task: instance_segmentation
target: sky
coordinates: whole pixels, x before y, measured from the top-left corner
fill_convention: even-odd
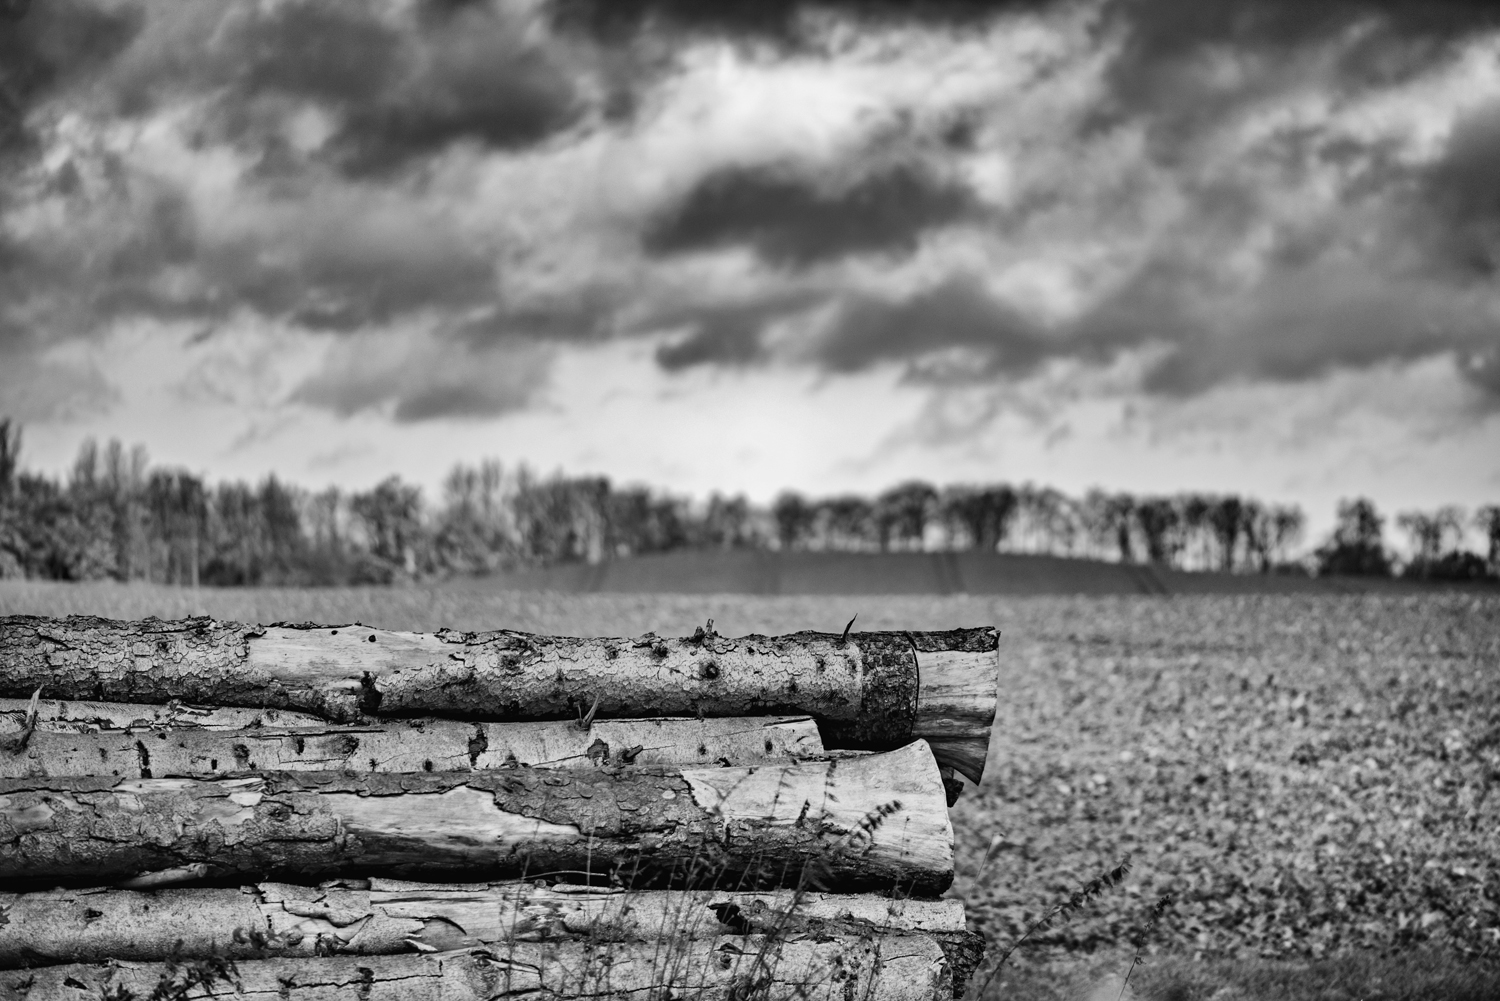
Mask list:
[[[913,476],[944,483],[1000,480],[1152,492],[1234,491],[1305,506],[1315,528],[1330,523],[1337,498],[1365,494],[1388,509],[1500,501],[1500,5],[1468,2],[1101,0],[996,3],[629,0],[166,2],[0,0],[0,412],[25,426],[24,465],[62,474],[85,437],[145,444],[153,460],[219,479],[276,475],[310,487],[365,488],[394,472],[435,492],[452,463],[488,458],[695,494],[872,491]]]

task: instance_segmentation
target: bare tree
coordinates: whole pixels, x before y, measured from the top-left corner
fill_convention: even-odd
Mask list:
[[[15,479],[19,466],[19,458],[22,441],[22,427],[8,418],[0,418],[0,505],[13,493]]]
[[[1500,505],[1484,505],[1475,512],[1474,522],[1486,539],[1487,547],[1487,561],[1493,574],[1500,575]]]
[[[1135,507],[1135,519],[1145,543],[1146,555],[1150,562],[1168,566],[1174,565],[1183,543],[1183,520],[1177,504],[1171,498],[1156,497],[1142,499]]]
[[[875,501],[875,517],[881,551],[889,550],[893,543],[905,548],[922,549],[928,522],[936,510],[938,494],[934,487],[922,481],[913,480],[904,482],[883,492]]]
[[[939,508],[952,545],[956,539],[970,549],[980,552],[994,552],[1007,535],[1017,507],[1016,492],[1006,484],[984,486],[957,485],[948,487],[943,493]]]

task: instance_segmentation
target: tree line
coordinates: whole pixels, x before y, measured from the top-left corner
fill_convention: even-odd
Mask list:
[[[1341,502],[1334,534],[1312,552],[1301,551],[1306,520],[1300,508],[1229,494],[1180,493],[1161,497],[1092,490],[1080,497],[1029,484],[958,484],[941,487],[919,481],[903,482],[872,497],[850,493],[816,499],[788,490],[764,508],[740,496],[713,495],[704,503],[639,486],[617,487],[604,477],[538,476],[523,466],[508,470],[496,461],[456,465],[446,477],[438,504],[427,504],[420,488],[393,475],[367,491],[308,490],[270,476],[256,484],[228,480],[214,485],[185,470],[151,466],[144,448],[84,441],[68,475],[55,479],[20,468],[20,427],[0,418],[0,577],[139,580],[180,585],[315,585],[368,584],[691,549],[870,552],[927,551],[1017,552],[1147,563],[1186,570],[1403,575],[1422,578],[1473,580],[1500,577],[1500,507],[1489,505],[1470,516],[1458,508],[1400,512],[1395,524],[1408,535],[1410,556],[1402,560],[1385,544],[1385,520],[1368,499]],[[1469,527],[1477,528],[1485,551],[1466,549]]]

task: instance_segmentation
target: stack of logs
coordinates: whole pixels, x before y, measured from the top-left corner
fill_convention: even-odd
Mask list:
[[[937,899],[953,880],[953,835],[947,811],[965,779],[980,780],[994,717],[998,664],[994,629],[722,637],[709,625],[686,638],[580,639],[501,632],[425,634],[346,626],[11,616],[0,622],[0,998],[186,998],[209,994],[270,999],[473,999],[503,996],[934,1001],[958,994],[980,955],[959,901]]]

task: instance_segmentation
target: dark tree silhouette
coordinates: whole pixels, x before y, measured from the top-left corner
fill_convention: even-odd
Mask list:
[[[1150,562],[1165,565],[1172,565],[1181,547],[1180,529],[1182,524],[1182,518],[1177,506],[1170,498],[1155,497],[1141,500],[1135,507],[1135,519],[1145,543],[1147,557]]]
[[[938,494],[935,488],[922,481],[913,480],[904,482],[880,494],[874,505],[878,540],[881,551],[888,550],[894,542],[908,548],[922,549],[928,520],[935,511]]]
[[[22,430],[19,424],[15,424],[8,418],[0,419],[0,503],[4,503],[12,494],[15,478],[18,471],[22,437]]]
[[[520,566],[603,559],[687,548],[867,551],[923,550],[930,544],[979,552],[1017,550],[1067,556],[1077,553],[1198,570],[1307,572],[1305,565],[1288,562],[1306,524],[1301,509],[1240,496],[1185,493],[1144,498],[1092,489],[1080,500],[1049,487],[998,483],[934,485],[907,480],[871,498],[852,493],[814,499],[789,490],[761,509],[742,496],[711,495],[703,504],[641,486],[615,488],[605,477],[536,477],[523,467],[508,476],[497,461],[455,466],[444,482],[442,505],[428,511],[419,488],[392,476],[369,490],[346,495],[334,487],[315,494],[270,476],[256,485],[225,481],[211,487],[188,471],[150,467],[143,448],[83,441],[65,484],[20,469],[21,427],[0,417],[0,576],[139,579],[184,585],[365,584],[438,574],[486,573]],[[1459,509],[1401,512],[1396,521],[1412,539],[1413,557],[1402,570],[1406,576],[1466,580],[1500,576],[1500,504],[1481,507],[1472,520],[1487,542],[1485,556],[1462,549],[1466,519]],[[1369,500],[1341,501],[1338,529],[1314,554],[1318,572],[1389,575],[1393,561],[1383,542],[1383,520]]]
[[[1486,505],[1480,507],[1475,514],[1475,524],[1484,536],[1487,544],[1486,556],[1491,573],[1500,577],[1500,505]]]
[[[1211,528],[1217,544],[1219,559],[1219,569],[1225,573],[1234,570],[1237,548],[1251,513],[1239,497],[1229,495],[1212,499],[1207,510],[1207,521]]]
[[[772,513],[781,550],[790,551],[794,549],[805,548],[814,525],[816,510],[802,495],[793,491],[787,491],[780,494],[773,503]]]
[[[1337,511],[1338,521],[1331,539],[1315,552],[1319,574],[1378,576],[1389,576],[1391,572],[1391,558],[1384,545],[1383,535],[1384,521],[1373,502],[1363,497],[1352,500],[1340,500]]]
[[[940,506],[945,523],[949,526],[950,537],[960,532],[969,549],[981,552],[994,552],[1007,535],[1017,507],[1017,496],[1015,491],[1007,485],[987,486],[962,485],[948,488],[942,495]]]

